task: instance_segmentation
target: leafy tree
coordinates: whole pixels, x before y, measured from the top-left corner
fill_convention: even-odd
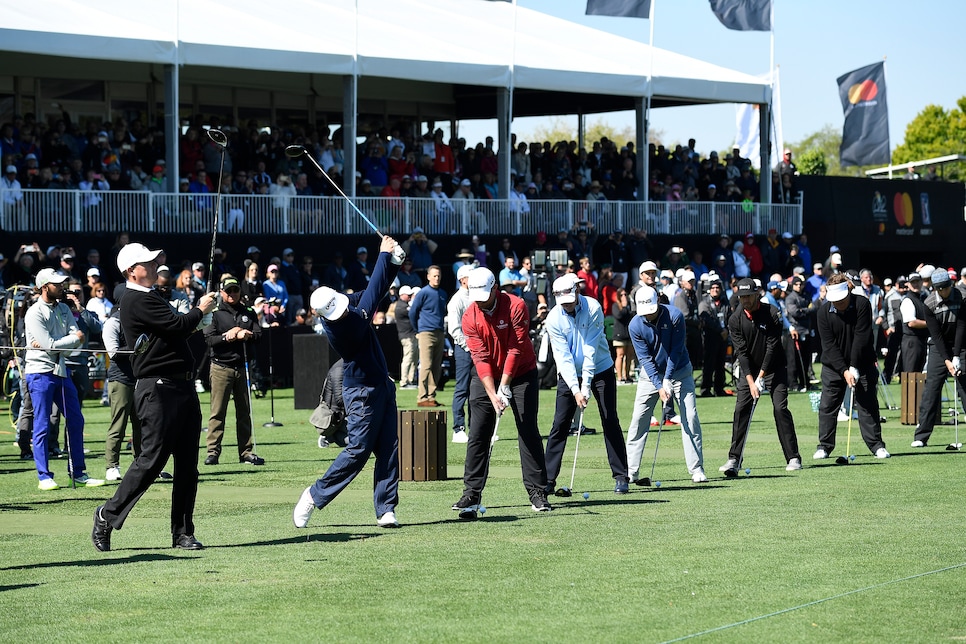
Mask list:
[[[841,144],[841,129],[827,123],[823,128],[808,135],[799,142],[788,144],[800,173],[807,174],[826,174],[830,176],[865,176],[864,171],[875,166],[854,167],[842,168],[839,156]],[[802,164],[808,160],[808,173]],[[817,172],[823,165],[826,171]]]
[[[804,175],[826,175],[828,171],[828,166],[825,156],[820,150],[813,148],[799,155],[796,165],[800,173]]]
[[[907,126],[903,143],[897,147],[893,154],[893,164],[899,164],[948,155],[966,153],[966,95],[957,101],[957,108],[948,111],[938,105],[927,105]],[[947,164],[943,172],[945,179],[962,180],[966,175],[966,164],[962,163]]]
[[[536,142],[549,141],[553,144],[559,141],[566,141],[577,140],[576,117],[553,116],[531,131],[518,133],[517,141]],[[635,132],[633,126],[629,125],[622,128],[616,128],[603,119],[592,120],[588,119],[585,125],[585,139],[587,150],[591,148],[593,142],[599,141],[604,137],[616,143],[619,148],[630,141],[635,141]],[[648,142],[658,142],[663,135],[663,130],[653,129],[649,133]]]

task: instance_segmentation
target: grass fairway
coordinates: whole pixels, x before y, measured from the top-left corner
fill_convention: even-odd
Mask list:
[[[333,504],[314,514],[306,531],[292,527],[292,508],[302,490],[326,469],[338,451],[318,448],[308,411],[292,411],[292,390],[277,391],[275,416],[285,427],[261,428],[270,415],[268,399],[254,401],[258,450],[268,463],[259,469],[233,463],[234,435],[229,427],[221,465],[202,468],[195,523],[204,551],[186,553],[169,548],[169,483],[156,483],[141,500],[123,530],[113,534],[113,552],[96,553],[89,539],[94,508],[112,495],[115,487],[39,492],[32,462],[20,462],[12,431],[0,431],[0,637],[1,641],[380,642],[658,642],[704,633],[701,641],[949,642],[966,640],[966,454],[942,449],[952,438],[952,426],[938,427],[930,448],[909,449],[913,428],[899,424],[899,411],[885,411],[884,435],[893,458],[877,462],[866,449],[853,422],[851,467],[812,462],[818,423],[805,394],[790,395],[805,470],[786,473],[767,396],[758,408],[744,461],[752,473],[726,481],[716,469],[727,458],[734,399],[699,399],[708,484],[693,485],[684,466],[679,428],[664,430],[655,478],[663,485],[615,497],[600,434],[581,438],[574,497],[555,500],[553,513],[534,514],[522,486],[518,452],[511,421],[502,425],[484,501],[489,510],[479,522],[461,523],[449,506],[461,496],[463,446],[449,444],[449,481],[400,484],[399,530],[376,529],[369,468]],[[89,473],[102,478],[108,411],[89,400],[85,407]],[[553,392],[542,392],[541,429],[546,436],[553,414]],[[622,424],[629,422],[635,387],[619,387]],[[571,438],[558,482],[569,483],[574,442]],[[651,435],[641,471],[649,474],[655,435]],[[414,407],[414,391],[399,392],[400,407]],[[840,423],[837,456],[845,452],[846,423]],[[52,464],[59,482],[67,481],[65,461]],[[592,405],[586,424],[601,428]],[[122,471],[133,456],[122,452]]]

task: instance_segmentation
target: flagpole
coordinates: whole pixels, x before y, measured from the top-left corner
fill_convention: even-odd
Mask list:
[[[888,118],[886,121],[887,147],[889,151],[889,163],[890,169],[889,174],[889,178],[892,179],[892,172],[891,168],[893,164],[891,153],[891,135],[890,137]],[[883,56],[883,79],[887,88],[888,86],[886,63],[887,56]]]
[[[642,186],[643,201],[647,202],[649,198],[650,169],[649,136],[651,113],[651,106],[653,90],[654,42],[654,19],[657,0],[652,0],[649,9],[649,67],[647,75],[647,87],[644,118],[645,126],[645,132],[643,150],[638,151],[638,155],[643,155],[644,161],[643,167],[644,171]]]

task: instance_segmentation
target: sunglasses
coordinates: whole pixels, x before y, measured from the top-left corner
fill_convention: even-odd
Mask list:
[[[240,287],[234,286],[224,289],[226,293],[239,293],[240,291]]]

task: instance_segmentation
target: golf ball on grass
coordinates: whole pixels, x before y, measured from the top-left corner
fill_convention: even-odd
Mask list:
[[[479,509],[480,514],[485,514],[487,510],[487,509],[485,506],[481,505],[480,504]]]
[[[744,472],[745,472],[746,475],[750,475],[751,470],[749,469],[751,468],[745,468]]]
[[[655,481],[655,487],[660,488],[661,486],[661,481]]]
[[[855,459],[855,455],[853,454],[854,455],[850,455],[849,458],[850,461],[854,461]]]
[[[589,492],[584,492],[582,496],[586,500],[590,498],[590,496]]]

